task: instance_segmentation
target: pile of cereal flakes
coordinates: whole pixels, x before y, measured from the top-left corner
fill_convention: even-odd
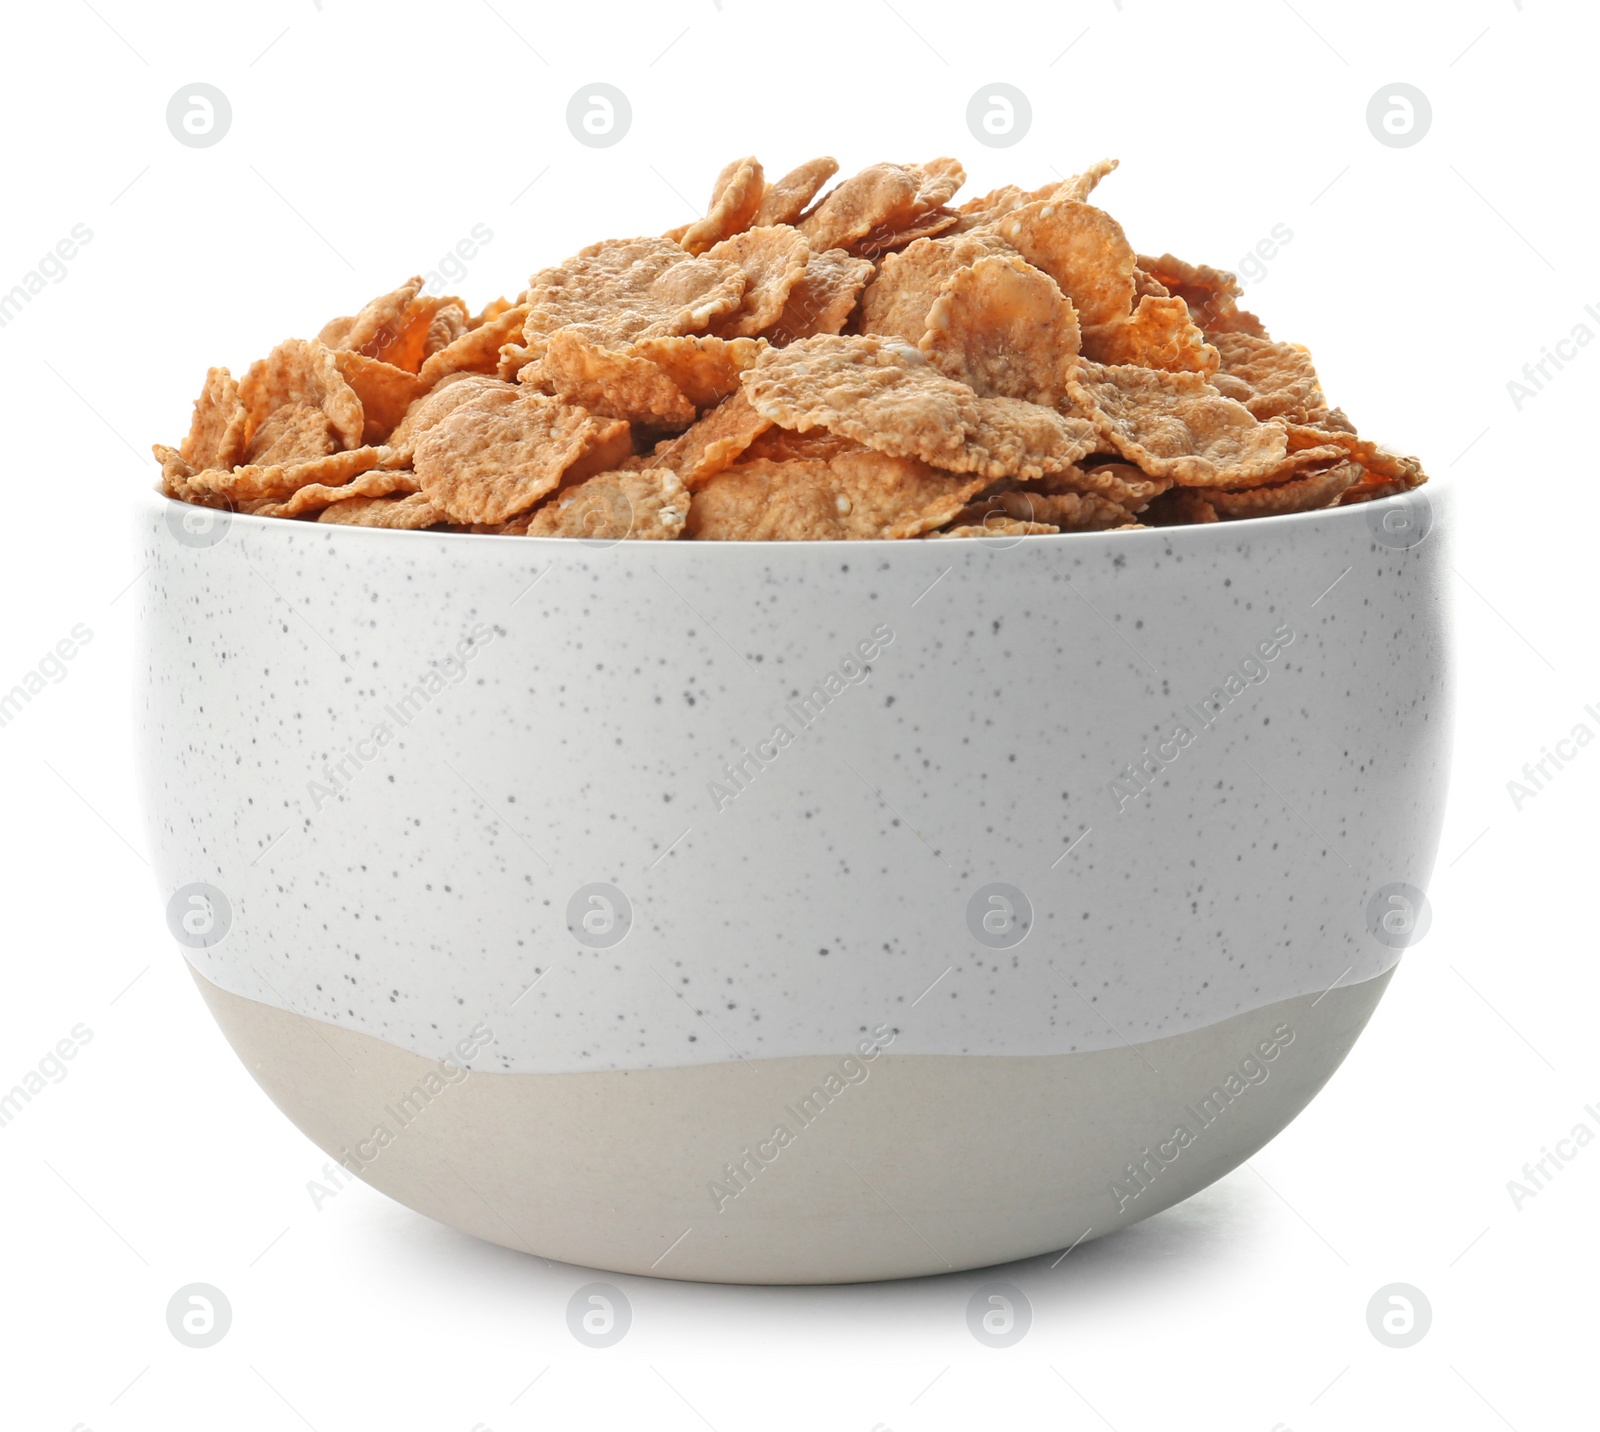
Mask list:
[[[987,536],[1127,529],[1292,513],[1384,497],[1426,481],[1420,465],[1357,436],[1341,410],[1328,407],[1306,348],[1269,339],[1231,274],[1173,258],[1136,255],[1118,222],[1087,200],[1116,161],[1031,192],[1008,186],[953,208],[965,172],[955,160],[875,165],[823,192],[838,165],[822,157],[771,183],[755,158],[738,159],[718,175],[706,216],[661,237],[605,240],[534,276],[516,304],[499,298],[474,316],[458,297],[423,296],[418,277],[325,326],[314,341],[288,339],[236,383],[226,368],[211,368],[181,449],[155,447],[168,497],[249,514],[375,527],[607,539],[798,540]]]

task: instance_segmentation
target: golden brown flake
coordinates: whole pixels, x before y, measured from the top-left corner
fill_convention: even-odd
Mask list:
[[[1004,517],[1018,522],[1048,524],[1057,531],[1101,531],[1122,525],[1129,520],[1129,510],[1120,504],[1097,494],[1070,491],[1051,494],[1022,487],[978,498],[962,510],[956,520],[962,523],[988,523],[991,517]]]
[[[740,380],[755,409],[765,418],[802,433],[819,426],[890,455],[913,457],[956,472],[975,472],[987,477],[1035,476],[1067,467],[1096,448],[1095,432],[1087,421],[1014,398],[983,398],[930,366],[917,349],[868,336],[818,337],[766,352]]]
[[[802,433],[773,425],[766,428],[744,450],[741,461],[766,460],[776,462],[801,461],[827,461],[841,453],[871,451],[865,445],[832,433],[821,427]]]
[[[765,187],[762,165],[752,156],[732,161],[721,171],[714,185],[711,205],[705,217],[687,227],[679,241],[689,253],[699,255],[721,242],[747,229],[754,221],[761,208]]]
[[[918,346],[936,369],[987,397],[1013,397],[1054,408],[1064,397],[1066,373],[1076,360],[1080,337],[1076,313],[1053,279],[1016,256],[988,256],[952,275],[927,313],[926,330]]]
[[[756,438],[771,426],[770,421],[756,412],[745,393],[739,392],[730,397],[675,439],[662,441],[644,464],[645,469],[668,468],[674,471],[691,491],[734,462]]]
[[[1059,192],[1061,185],[1059,181],[1052,181],[1035,190],[1027,191],[1015,185],[1006,185],[963,203],[957,210],[961,218],[957,232],[967,232],[973,229],[992,225],[1003,216],[1027,205],[1051,198]]]
[[[519,344],[523,334],[523,324],[527,311],[525,304],[506,307],[465,331],[448,345],[429,354],[422,364],[418,375],[425,388],[432,388],[449,375],[460,372],[496,373],[502,348]]]
[[[1046,474],[1033,486],[1047,496],[1072,492],[1096,495],[1116,503],[1132,514],[1142,512],[1153,499],[1174,486],[1169,477],[1149,477],[1132,464],[1121,462],[1100,462],[1090,467],[1070,467],[1058,473]]]
[[[369,445],[385,442],[403,418],[411,405],[428,392],[431,384],[418,375],[355,351],[337,351],[334,356],[340,372],[361,402],[364,417],[363,442]]]
[[[290,338],[251,366],[240,385],[239,394],[247,412],[247,444],[267,417],[279,407],[301,405],[321,408],[327,417],[329,426],[342,447],[360,447],[365,423],[360,401],[340,372],[333,351],[319,343]]]
[[[839,166],[835,159],[825,156],[808,161],[767,186],[754,225],[759,226],[794,225]]]
[[[248,413],[240,397],[239,387],[226,367],[215,367],[208,370],[202,393],[196,400],[190,429],[180,448],[183,458],[195,468],[230,468],[243,460],[248,426]]]
[[[1186,372],[1168,373],[1126,365],[1105,366],[1083,359],[1067,383],[1071,400],[1115,449],[1149,475],[1170,477],[1180,485],[1206,487],[1238,485],[1274,471],[1287,454],[1287,425],[1281,420],[1259,421],[1238,402],[1224,397],[1200,375]]]
[[[375,468],[398,468],[404,465],[390,447],[380,446],[359,448],[288,464],[248,465],[228,470],[209,469],[194,474],[188,481],[194,492],[209,492],[239,504],[262,499],[282,499],[311,484],[341,486],[357,476]]]
[[[1130,313],[1134,296],[1134,254],[1119,223],[1103,211],[1081,201],[1052,199],[1025,206],[999,220],[999,234],[1029,262],[1048,273],[1072,301],[1084,328],[1109,323]]]
[[[916,537],[951,520],[983,479],[957,477],[916,460],[868,452],[842,454],[826,462],[750,462],[727,468],[695,493],[688,520],[689,535],[702,540],[854,540]]]
[[[639,339],[627,351],[657,365],[698,409],[712,407],[738,389],[740,376],[768,346],[765,339],[741,338],[729,339],[708,335]]]
[[[273,410],[256,430],[244,454],[244,462],[265,465],[293,463],[327,455],[336,451],[340,445],[330,428],[326,414],[321,408],[297,403],[284,405]]]
[[[1061,185],[1051,197],[1058,201],[1086,202],[1100,182],[1119,167],[1119,160],[1105,157]]]
[[[551,335],[540,362],[524,368],[519,375],[521,383],[533,383],[565,401],[597,415],[653,427],[684,428],[696,420],[696,408],[661,367],[648,359],[601,347],[583,337],[580,330],[568,328]]]
[[[161,467],[159,490],[167,497],[197,505],[228,510],[233,506],[225,497],[194,488],[193,480],[197,475],[196,469],[184,459],[179,451],[156,443],[151,449]]]
[[[576,481],[592,472],[606,470],[632,451],[627,423],[597,418],[583,409],[526,389],[487,389],[460,405],[416,439],[412,460],[423,490],[435,506],[457,522],[501,522],[529,509],[563,480]]]
[[[499,390],[514,392],[516,386],[486,374],[464,372],[445,377],[428,393],[411,404],[402,420],[390,434],[389,445],[397,450],[408,451],[421,435],[459,406],[486,391]]]
[[[614,471],[601,473],[562,491],[534,512],[526,527],[526,535],[536,537],[567,537],[597,540],[674,540],[682,533],[690,507],[690,495],[675,472],[667,467],[645,471]]]
[[[1225,332],[1241,332],[1263,338],[1267,336],[1258,317],[1237,307],[1242,291],[1233,273],[1207,266],[1191,264],[1168,253],[1158,257],[1138,256],[1138,266],[1172,295],[1183,298],[1189,306],[1194,320],[1210,338]]]
[[[920,211],[936,205],[919,201],[925,187],[934,188],[939,182],[916,168],[886,163],[873,165],[839,184],[798,225],[813,250],[820,253],[835,248],[849,249],[876,229],[896,227]]]
[[[405,496],[353,498],[335,503],[322,511],[317,517],[318,522],[401,530],[418,530],[442,524],[448,519],[421,492]]]
[[[524,343],[536,351],[544,337],[567,325],[579,325],[590,340],[620,349],[636,339],[703,332],[717,319],[737,309],[745,289],[745,273],[739,265],[687,254],[678,244],[660,237],[604,241],[586,248],[562,264],[535,274],[524,297],[529,309],[524,322]]]
[[[874,265],[868,260],[852,256],[841,248],[811,254],[801,279],[790,292],[782,314],[764,335],[774,346],[782,346],[797,340],[822,334],[832,335],[840,332],[855,309],[857,298],[872,276]]]
[[[1238,399],[1258,418],[1282,416],[1297,424],[1317,424],[1327,413],[1327,405],[1308,349],[1300,345],[1276,342],[1241,332],[1218,332],[1213,340],[1221,358],[1221,375],[1245,385],[1246,395]]]
[[[944,286],[957,272],[986,256],[1014,254],[1015,250],[996,234],[982,230],[949,238],[921,240],[885,258],[876,276],[861,295],[860,331],[898,338],[913,345],[919,344],[927,328],[927,315]]]
[[[1084,330],[1082,342],[1085,356],[1105,364],[1134,365],[1170,371],[1193,371],[1209,377],[1217,372],[1221,360],[1217,349],[1206,342],[1205,333],[1193,322],[1188,307],[1181,298],[1149,295],[1140,298],[1133,312],[1109,323]]]
[[[716,321],[715,332],[724,337],[754,336],[779,321],[793,288],[805,277],[811,253],[804,236],[790,226],[753,227],[710,248],[709,258],[737,264],[745,274],[746,286],[738,309]]]
[[[424,360],[457,340],[468,330],[471,320],[467,307],[460,298],[452,296],[444,299],[428,325],[423,346],[423,356]]]
[[[1196,489],[1198,497],[1210,504],[1220,518],[1228,519],[1287,514],[1324,507],[1360,480],[1362,469],[1353,462],[1345,461],[1330,467],[1312,471],[1280,483],[1237,491],[1202,488]]]
[[[441,298],[420,297],[423,281],[420,275],[414,275],[395,290],[373,299],[357,314],[337,345],[414,372],[420,367],[432,320],[446,301]]]
[[[945,206],[966,180],[964,166],[957,160],[948,156],[905,167],[918,179],[916,206],[918,210],[931,210]]]
[[[320,512],[327,507],[349,499],[417,494],[419,490],[417,476],[411,471],[389,471],[373,469],[358,475],[346,483],[338,485],[311,483],[298,488],[289,497],[279,500],[268,499],[244,503],[244,511],[250,515],[296,518]]]
[[[880,226],[856,242],[851,249],[854,254],[876,262],[888,255],[900,251],[918,239],[940,235],[956,228],[960,221],[959,212],[948,208],[938,208],[921,212],[900,224]]]

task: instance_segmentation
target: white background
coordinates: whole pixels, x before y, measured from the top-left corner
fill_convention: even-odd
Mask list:
[[[94,1039],[0,1137],[0,1423],[9,1429],[508,1429],[553,1426],[913,1430],[1018,1424],[1090,1429],[1556,1428],[1591,1424],[1599,1146],[1589,1146],[1518,1211],[1505,1184],[1580,1121],[1600,1133],[1592,890],[1600,748],[1592,746],[1519,812],[1505,783],[1600,703],[1595,626],[1595,345],[1517,411],[1506,384],[1596,307],[1592,10],[1540,0],[1413,4],[922,3],[668,0],[648,5],[266,3],[248,6],[66,2],[6,9],[1,108],[8,138],[0,292],[81,222],[94,238],[0,335],[0,431],[5,439],[0,688],[7,689],[80,621],[94,639],[0,736],[8,978],[0,1013],[0,1086],[8,1086],[81,1021]],[[494,233],[458,289],[477,305],[594,238],[657,231],[692,217],[723,161],[753,151],[775,172],[824,151],[850,169],[878,159],[964,158],[971,195],[1013,179],[1031,187],[1111,153],[1124,163],[1098,194],[1140,248],[1232,266],[1278,223],[1294,233],[1247,299],[1277,336],[1311,344],[1331,398],[1455,487],[1457,758],[1427,940],[1408,955],[1373,1023],[1327,1091],[1254,1161],[1194,1200],[1110,1239],[1006,1269],[880,1286],[757,1290],[612,1277],[634,1306],[632,1331],[609,1351],[581,1347],[566,1330],[567,1298],[596,1275],[467,1240],[356,1185],[315,1210],[305,1187],[325,1160],[261,1095],[208,1019],[170,938],[144,856],[131,753],[132,495],[155,478],[148,443],[179,440],[207,364],[247,362],[433,263],[480,221]],[[1008,1351],[979,1346],[965,1324],[971,1290],[999,1276],[1025,1290],[1032,1331]],[[615,148],[585,149],[565,129],[567,97],[595,80],[626,91],[634,126]],[[983,148],[964,125],[968,97],[1000,80],[1032,98],[1033,128],[1013,149]],[[190,1350],[166,1330],[168,1297],[195,1280],[224,1289],[235,1321],[217,1347]],[[215,148],[186,149],[165,128],[168,97],[198,79],[231,98],[232,129]],[[1397,1280],[1424,1290],[1435,1321],[1422,1343],[1395,1351],[1367,1331],[1367,1299]],[[1434,119],[1422,143],[1390,149],[1366,129],[1368,97],[1397,80],[1425,91]]]

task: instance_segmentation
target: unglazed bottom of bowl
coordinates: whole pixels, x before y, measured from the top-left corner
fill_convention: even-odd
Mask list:
[[[1384,992],[1393,970],[1363,983],[1270,1004],[1188,1032],[1139,1044],[1057,1056],[879,1055],[868,1064],[831,1055],[619,1072],[497,1073],[447,1067],[378,1039],[227,992],[197,973],[194,977],[223,1032],[267,1094],[337,1164],[330,1181],[358,1177],[401,1203],[459,1230],[512,1249],[614,1272],[702,1281],[771,1284],[856,1282],[935,1274],[1012,1261],[1103,1236],[1181,1201],[1227,1173],[1288,1125],[1341,1063]]]

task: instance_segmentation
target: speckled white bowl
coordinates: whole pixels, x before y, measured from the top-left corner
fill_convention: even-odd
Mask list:
[[[152,849],[170,921],[214,1014],[265,1090],[344,1169],[421,1211],[490,1240],[612,1270],[708,1280],[798,1282],[886,1278],[986,1265],[1097,1237],[1182,1199],[1235,1166],[1290,1121],[1338,1065],[1376,1003],[1404,943],[1370,925],[1392,884],[1426,887],[1442,817],[1449,738],[1442,603],[1446,559],[1433,501],[1420,493],[1368,507],[1204,527],[1006,540],[838,544],[621,544],[398,532],[208,515],[156,500],[140,521],[148,563],[140,714]]]

